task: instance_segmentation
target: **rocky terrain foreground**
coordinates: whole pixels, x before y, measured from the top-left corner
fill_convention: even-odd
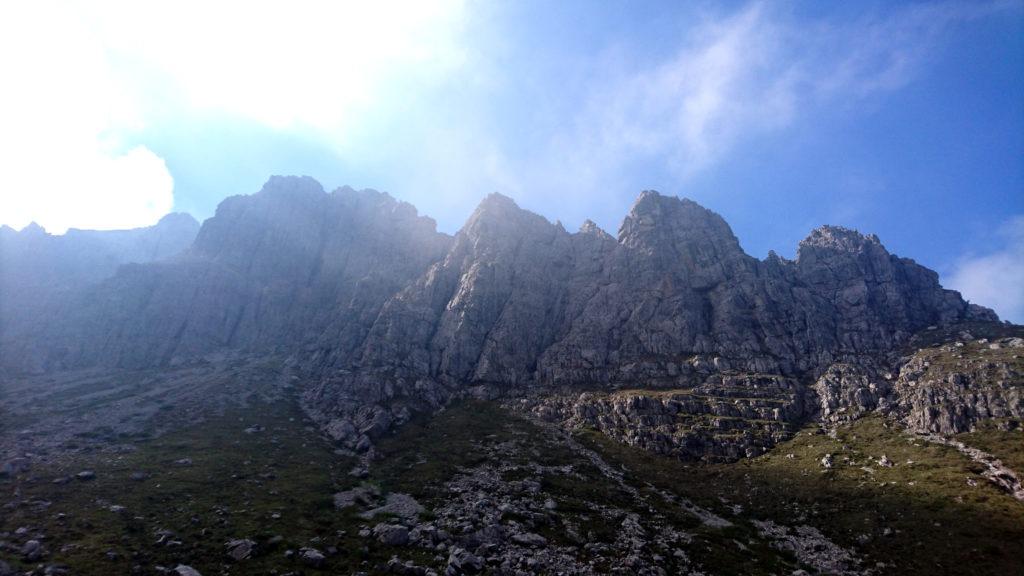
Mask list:
[[[324,192],[311,178],[273,177],[258,194],[228,198],[200,228],[186,215],[169,216],[150,229],[51,236],[37,228],[0,230],[0,574],[14,574],[670,574],[1008,574],[1024,572],[1024,426],[1024,330],[940,287],[935,272],[887,252],[878,238],[839,227],[819,227],[800,244],[795,260],[746,256],[724,219],[690,201],[644,191],[614,237],[589,222],[573,234],[497,194],[487,197],[456,236],[445,235],[411,206],[373,190]]]

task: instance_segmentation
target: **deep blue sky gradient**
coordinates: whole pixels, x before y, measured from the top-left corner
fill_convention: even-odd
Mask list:
[[[314,131],[272,129],[247,119],[185,110],[170,113],[132,137],[164,158],[175,181],[175,208],[205,219],[230,194],[255,192],[270,174],[309,174],[329,189],[346,184],[385,190],[438,220],[441,230],[454,233],[482,197],[495,189],[513,196],[521,205],[574,229],[588,216],[613,234],[638,192],[649,188],[693,199],[725,216],[748,253],[762,258],[770,249],[792,258],[797,244],[815,225],[839,224],[879,235],[888,248],[948,275],[964,258],[1000,248],[1005,239],[994,232],[1024,209],[1024,10],[1013,2],[987,15],[955,21],[927,39],[903,81],[896,86],[857,96],[858,87],[798,106],[792,118],[775,129],[740,129],[716,160],[694,172],[682,174],[663,150],[619,158],[606,185],[583,179],[575,191],[573,174],[543,160],[555,140],[571,147],[588,116],[581,114],[595,88],[614,90],[617,78],[665,65],[688,46],[700,45],[695,30],[711,15],[726,19],[751,7],[748,3],[682,6],[676,2],[655,3],[525,2],[470,6],[464,41],[470,47],[468,67],[427,88],[394,85],[395,90],[410,90],[408,107],[386,111],[364,123],[358,144],[339,150]],[[454,147],[444,158],[448,127],[469,126],[495,146],[527,188],[510,190],[482,178],[449,200],[444,174],[423,167],[437,156],[470,172],[479,160]],[[764,8],[790,32],[827,26],[845,29],[866,22],[886,22],[927,4],[878,2],[803,2]],[[816,70],[827,71],[830,54],[802,55],[824,65]]]

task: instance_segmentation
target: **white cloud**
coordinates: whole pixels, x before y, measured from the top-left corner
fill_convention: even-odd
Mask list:
[[[151,2],[132,0],[84,3],[81,12],[100,33],[107,48],[115,57],[141,65],[151,76],[147,82],[161,79],[183,97],[188,106],[225,112],[254,120],[275,128],[310,128],[321,131],[331,144],[347,143],[349,132],[363,115],[406,95],[381,93],[398,81],[410,78],[418,80],[456,68],[464,57],[456,40],[463,10],[460,0],[345,2],[322,0],[298,0],[286,3],[262,0]],[[155,93],[146,95],[153,101],[160,101]],[[138,69],[129,68],[137,76]]]
[[[62,233],[67,227],[118,228],[150,224],[171,209],[173,182],[163,161],[144,147],[123,147],[114,132],[138,125],[137,109],[115,78],[94,35],[63,6],[52,3],[6,3],[0,13],[0,76],[6,80],[0,95],[0,152],[4,168],[4,183],[0,195],[0,217],[4,223],[20,228],[34,219],[52,232]]]
[[[1024,323],[1024,214],[1015,217],[999,228],[995,240],[998,247],[994,251],[979,255],[969,255],[960,259],[945,285],[957,290],[971,302],[992,308],[1004,319],[1017,323]]]
[[[952,26],[999,11],[1013,3],[935,3],[890,8],[852,20],[830,21],[795,16],[778,3],[751,2],[732,12],[705,13],[687,27],[676,49],[660,60],[649,60],[648,46],[612,45],[581,64],[582,87],[567,89],[545,77],[507,78],[500,64],[474,54],[465,67],[478,77],[497,78],[496,86],[545,82],[548,86],[533,106],[542,110],[561,110],[565,115],[547,120],[542,130],[551,130],[528,149],[489,128],[489,108],[468,106],[456,130],[418,126],[429,138],[429,150],[415,150],[410,156],[399,191],[420,196],[415,202],[428,213],[440,214],[447,204],[471,203],[493,188],[512,195],[525,205],[572,218],[592,215],[613,203],[616,215],[626,208],[623,192],[654,183],[635,181],[636,174],[661,165],[677,184],[722,166],[743,143],[760,137],[777,135],[821,110],[862,108],[866,100],[908,85],[938,50]],[[582,93],[581,102],[564,102]]]
[[[143,146],[126,145],[126,137],[156,120],[201,110],[249,119],[277,129],[313,132],[340,153],[359,142],[373,115],[387,114],[406,104],[412,87],[428,83],[461,65],[462,50],[456,41],[462,14],[461,0],[354,2],[304,1],[158,2],[117,0],[94,2],[67,0],[0,4],[0,76],[5,79],[0,98],[0,150],[6,181],[0,195],[0,222],[20,228],[34,219],[53,233],[70,227],[113,228],[149,225],[173,207],[173,181],[162,159]]]
[[[734,12],[709,14],[689,28],[678,49],[658,63],[620,67],[611,62],[586,62],[582,102],[564,102],[578,94],[544,78],[509,78],[500,55],[489,61],[486,46],[467,46],[467,39],[500,35],[500,25],[468,13],[461,0],[338,2],[303,0],[286,3],[263,1],[176,2],[67,0],[5,3],[0,8],[0,70],[7,88],[0,92],[0,155],[5,165],[6,187],[0,194],[0,221],[20,227],[33,218],[52,229],[150,224],[172,201],[172,181],[163,162],[148,149],[128,146],[126,136],[152,125],[171,126],[183,114],[242,117],[291,134],[316,137],[347,161],[387,175],[397,194],[412,198],[427,212],[438,214],[496,189],[516,196],[533,207],[556,201],[559,214],[591,213],[595,202],[607,202],[640,183],[622,181],[635,163],[665,163],[680,181],[721,165],[744,140],[785,129],[815,107],[846,105],[907,83],[949,26],[999,8],[1002,4],[928,4],[887,10],[877,18],[834,24],[796,19],[782,5],[753,2]],[[505,112],[487,106],[495,90],[541,80],[559,115],[535,130],[528,148],[492,117]]]
[[[779,11],[779,6],[755,1],[732,15],[709,15],[694,27],[687,42],[669,59],[653,67],[597,80],[591,101],[577,121],[577,131],[561,135],[555,149],[573,150],[571,165],[604,167],[605,173],[614,171],[624,160],[638,157],[663,158],[682,181],[721,162],[740,141],[789,127],[805,112],[823,106],[845,106],[877,93],[897,89],[909,83],[949,26],[994,12],[1007,4],[940,3],[897,9],[876,17],[838,24],[799,20]]]

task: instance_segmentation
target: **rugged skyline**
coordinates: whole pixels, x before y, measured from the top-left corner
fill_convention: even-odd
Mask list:
[[[575,230],[587,217],[612,233],[641,188],[691,198],[725,216],[748,253],[763,259],[770,250],[791,259],[805,231],[826,223],[875,232],[894,252],[911,254],[973,300],[985,300],[1005,317],[1024,322],[1024,296],[999,288],[1007,279],[1024,284],[1024,140],[1024,45],[1024,7],[1019,0],[855,3],[679,2],[621,3],[595,10],[586,3],[464,3],[458,0],[355,6],[310,0],[286,6],[226,2],[216,11],[193,1],[165,7],[55,0],[4,5],[0,71],[23,89],[0,94],[7,185],[0,195],[0,221],[20,229],[34,219],[55,233],[67,228],[124,228],[152,224],[167,211],[185,211],[204,221],[224,197],[257,189],[269,173],[317,175],[330,190],[343,184],[386,190],[436,218],[443,232],[454,234],[485,194],[495,191],[516,199],[520,205]]]
[[[431,307],[469,306],[471,339],[465,360],[451,359],[454,380],[519,381],[545,356],[567,353],[601,365],[608,361],[609,348],[557,352],[560,337],[595,341],[624,329],[649,331],[650,314],[668,314],[672,329],[614,338],[630,354],[717,353],[775,357],[759,363],[779,372],[778,355],[788,356],[786,372],[803,372],[815,364],[796,358],[813,347],[856,354],[879,353],[925,325],[966,315],[968,309],[955,292],[942,292],[935,273],[889,254],[876,238],[839,227],[820,227],[803,241],[793,262],[772,254],[763,261],[746,255],[723,218],[695,203],[649,191],[641,193],[619,228],[617,240],[588,220],[575,235],[497,193],[486,197],[455,237],[437,232],[434,221],[386,194],[342,188],[328,194],[312,177],[274,177],[256,195],[229,197],[200,228],[186,216],[168,216],[156,227],[131,233],[167,243],[165,250],[148,253],[139,241],[111,243],[110,254],[83,255],[87,232],[61,237],[42,236],[38,230],[4,231],[6,292],[25,295],[25,301],[8,301],[5,356],[31,366],[75,367],[93,365],[144,367],[221,349],[249,351],[295,350],[318,342],[333,365],[361,357],[376,367],[386,361],[372,356],[401,345],[411,362],[435,334],[396,336],[414,316]],[[894,322],[876,346],[847,337],[835,306],[879,314],[864,321],[873,326]],[[587,327],[573,323],[608,306],[623,306],[619,320]],[[510,347],[523,357],[506,367],[484,361],[484,346],[502,357]],[[42,296],[61,282],[36,278],[38,269],[48,269],[65,283],[59,298]],[[464,299],[482,292],[497,300],[480,308]],[[838,258],[844,264],[826,275],[817,261]],[[82,277],[62,263],[77,259],[91,274]],[[783,323],[801,322],[807,335],[777,329]],[[42,245],[73,247],[71,257],[38,248]],[[519,340],[518,331],[538,340],[512,345],[500,336]],[[415,321],[437,326],[439,310]],[[491,367],[471,378],[478,361]],[[781,296],[771,283],[780,282],[790,294]],[[140,265],[116,269],[116,263],[134,261]],[[590,375],[592,381],[608,382],[609,375]],[[837,289],[849,294],[829,303]],[[118,238],[117,233],[96,233],[92,236]],[[389,328],[389,314],[401,322]],[[509,325],[492,333],[499,320]],[[21,341],[11,334],[33,335]]]
[[[942,287],[936,272],[888,251],[877,236],[838,226],[814,227],[799,244],[795,258],[749,256],[723,217],[693,201],[648,190],[639,193],[614,236],[588,220],[573,232],[497,193],[484,197],[458,233],[449,236],[411,205],[375,190],[326,190],[311,177],[273,176],[255,194],[227,197],[201,226],[187,214],[170,214],[151,227],[122,231],[77,231],[54,237],[37,228],[0,228],[0,484],[5,495],[0,523],[0,576],[74,573],[203,574],[295,571],[460,576],[474,574],[774,574],[800,571],[857,576],[898,573],[1018,572],[1024,495],[1019,454],[1024,406],[1024,329]]]

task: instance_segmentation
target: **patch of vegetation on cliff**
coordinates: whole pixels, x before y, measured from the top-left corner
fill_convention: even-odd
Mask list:
[[[815,425],[804,428],[794,439],[782,443],[765,456],[730,464],[687,464],[646,453],[613,441],[593,430],[578,433],[581,441],[599,451],[610,463],[628,469],[627,479],[639,486],[650,485],[682,495],[724,515],[739,509],[739,518],[772,520],[789,525],[809,524],[818,528],[835,543],[857,549],[871,563],[884,562],[882,573],[920,574],[1024,573],[1024,563],[1016,544],[1024,540],[1024,505],[997,489],[979,475],[981,468],[949,447],[932,444],[905,433],[878,417],[868,417],[840,428],[833,439]],[[831,455],[831,469],[821,465],[826,455]]]
[[[1019,475],[1024,473],[1024,427],[1018,422],[1008,419],[992,419],[981,423],[975,431],[957,435],[956,439],[969,446],[980,449],[997,457],[1007,466]]]

